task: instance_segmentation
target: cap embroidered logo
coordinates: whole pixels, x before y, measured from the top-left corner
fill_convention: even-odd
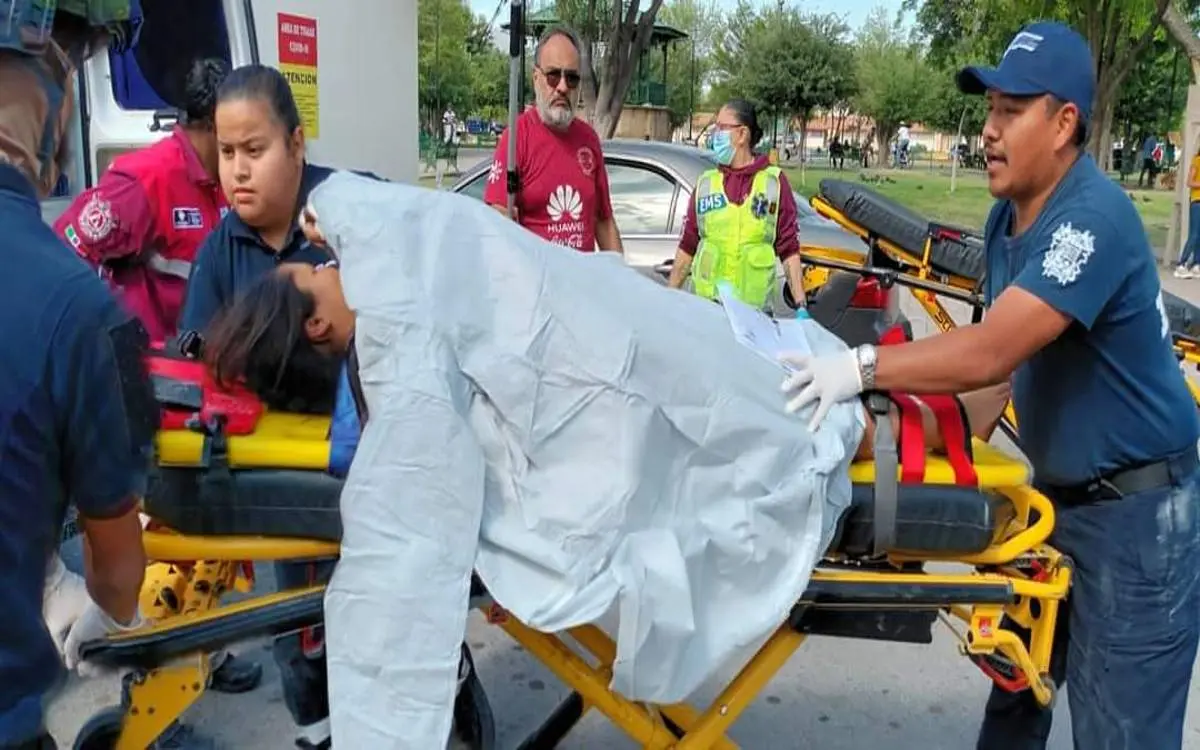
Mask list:
[[[1014,50],[1021,50],[1033,53],[1044,39],[1041,35],[1031,33],[1026,31],[1022,31],[1017,34],[1007,48],[1003,56],[1006,57]]]

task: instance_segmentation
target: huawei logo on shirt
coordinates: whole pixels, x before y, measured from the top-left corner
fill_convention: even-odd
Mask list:
[[[582,215],[582,203],[578,191],[570,185],[559,185],[551,194],[547,206],[547,212],[552,222],[559,222],[567,218],[573,221],[578,221]]]

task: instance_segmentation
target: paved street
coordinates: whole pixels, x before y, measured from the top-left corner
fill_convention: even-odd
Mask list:
[[[911,646],[816,638],[805,645],[736,724],[731,736],[745,748],[840,750],[879,748],[958,750],[971,747],[989,684],[985,677],[956,653],[954,638],[942,627],[931,646]],[[551,675],[496,628],[490,628],[474,613],[467,635],[496,716],[500,749],[513,749],[565,693]],[[225,748],[284,750],[291,747],[291,729],[276,673],[264,642],[245,644],[239,649],[268,667],[263,686],[250,695],[233,697],[209,694],[188,714],[188,719],[220,740]],[[71,682],[50,710],[51,729],[65,747],[93,710],[116,700],[116,681]],[[633,747],[597,714],[588,717],[562,747],[578,749]],[[1071,747],[1066,696],[1062,693],[1050,749],[1067,750]],[[1200,750],[1200,700],[1193,685],[1186,747]],[[1165,288],[1200,303],[1200,281],[1180,281],[1164,276]],[[919,336],[932,329],[913,300],[906,297],[905,307]],[[714,696],[715,686],[697,697],[702,703]],[[272,586],[264,566],[261,586]]]

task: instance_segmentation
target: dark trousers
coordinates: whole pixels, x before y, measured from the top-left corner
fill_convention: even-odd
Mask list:
[[[57,745],[53,738],[47,733],[35,739],[16,745],[0,745],[0,750],[57,750]]]
[[[329,708],[323,626],[318,626],[309,630],[276,638],[273,647],[273,656],[280,672],[285,703],[297,726],[307,726],[329,717]],[[277,562],[274,567],[278,590],[305,588],[312,585],[328,583],[336,563],[334,558],[299,562]]]
[[[1200,471],[1183,477],[1173,473],[1171,485],[1113,500],[1070,506],[1056,502],[1056,528],[1049,542],[1074,561],[1074,574],[1067,606],[1060,611],[1050,674],[1060,687],[1067,685],[1075,750],[1171,750],[1181,748],[1187,699],[1200,627]],[[977,746],[978,750],[1044,750],[1051,728],[1052,712],[1038,707],[1029,691],[1013,694],[993,686]]]

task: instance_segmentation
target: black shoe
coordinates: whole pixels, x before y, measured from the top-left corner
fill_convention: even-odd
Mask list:
[[[261,665],[243,657],[239,657],[229,654],[217,670],[212,673],[209,689],[220,693],[233,694],[245,693],[253,690],[260,684],[262,676],[262,669]]]
[[[331,738],[327,738],[319,743],[315,744],[305,738],[300,738],[295,741],[295,745],[298,750],[330,750],[331,746]]]

